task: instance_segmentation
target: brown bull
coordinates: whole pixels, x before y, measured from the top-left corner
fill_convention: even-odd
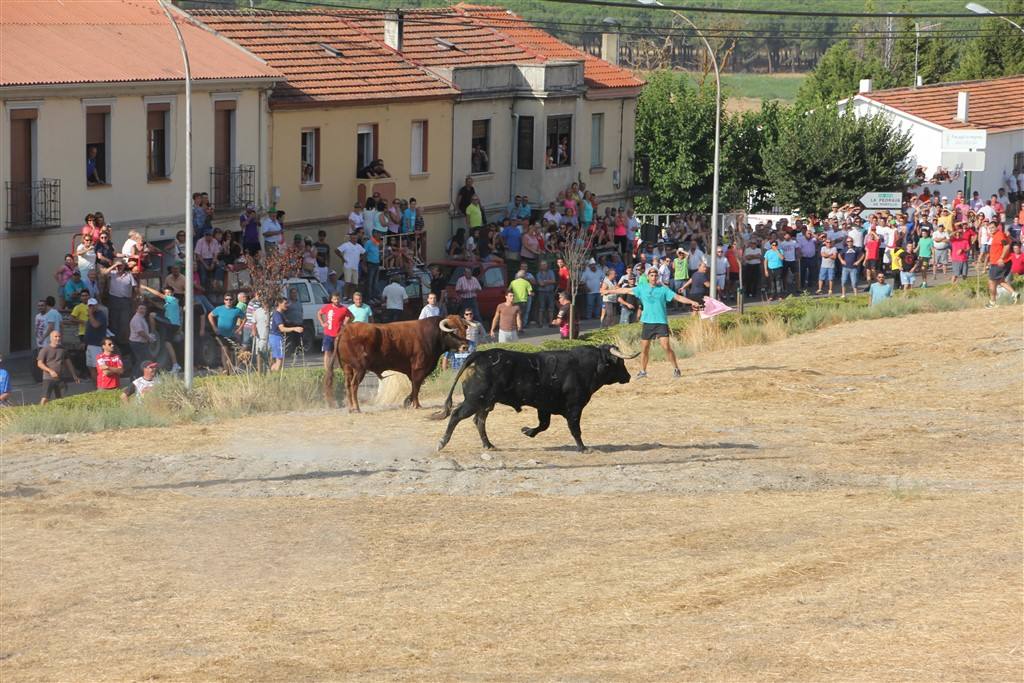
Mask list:
[[[466,322],[459,316],[450,315],[446,317],[432,317],[419,320],[384,324],[364,323],[350,323],[343,328],[335,343],[333,361],[342,367],[345,377],[349,412],[360,412],[357,396],[358,389],[367,372],[373,372],[380,378],[385,370],[408,375],[413,388],[403,404],[421,408],[417,395],[423,382],[435,369],[442,354],[448,351],[455,351],[465,342]],[[333,383],[335,374],[331,371],[325,375],[325,395],[329,404],[334,405]]]

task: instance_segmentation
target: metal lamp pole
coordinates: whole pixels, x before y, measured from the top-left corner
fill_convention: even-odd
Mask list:
[[[679,11],[672,10],[673,14],[692,27],[703,43],[709,55],[715,72],[716,86],[715,141],[714,152],[712,214],[711,220],[712,236],[709,260],[710,282],[709,289],[711,298],[717,298],[717,259],[716,255],[718,244],[718,210],[719,188],[720,151],[721,93],[720,73],[716,55],[710,44],[697,26],[687,17]],[[659,0],[636,0],[643,5],[663,5]]]
[[[977,3],[972,2],[965,5],[965,9],[973,13],[981,15],[991,15],[995,14],[993,11]],[[998,18],[1002,19],[1024,33],[1024,27],[1004,16],[998,16]]]
[[[193,381],[194,367],[194,332],[195,322],[193,313],[194,301],[194,229],[192,217],[193,202],[192,197],[192,156],[191,75],[189,57],[183,37],[179,27],[172,15],[166,0],[159,0],[162,8],[175,31],[181,52],[184,66],[185,96],[185,229],[186,235],[185,256],[185,271],[186,281],[185,285],[184,328],[185,332],[184,349],[184,381],[186,388],[191,389]]]

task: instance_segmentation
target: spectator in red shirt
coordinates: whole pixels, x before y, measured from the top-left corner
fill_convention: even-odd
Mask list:
[[[959,226],[954,230],[950,240],[950,257],[953,267],[953,271],[952,283],[956,283],[960,279],[966,278],[968,273],[971,244],[970,240]]]
[[[1019,294],[1005,281],[1011,269],[1010,255],[1011,251],[1011,242],[1001,223],[995,222],[995,230],[992,235],[989,257],[988,281],[990,300],[986,307],[991,308],[995,307],[999,288],[1003,289],[1010,293],[1015,304],[1019,298]]]
[[[317,317],[324,330],[324,335],[322,345],[324,367],[326,372],[333,372],[333,361],[335,342],[343,327],[353,317],[348,308],[340,304],[340,295],[336,292],[330,296],[330,302],[324,305],[317,313]]]
[[[115,353],[114,341],[109,338],[104,340],[101,353],[96,357],[96,381],[98,390],[119,390],[119,382],[124,370],[121,357]]]
[[[1012,245],[1012,251],[1010,255],[1011,270],[1010,271],[1012,275],[1024,275],[1024,253],[1022,253],[1022,244],[1018,242]]]
[[[557,270],[557,287],[558,291],[568,292],[569,288],[569,270],[564,259],[558,258],[556,262]]]

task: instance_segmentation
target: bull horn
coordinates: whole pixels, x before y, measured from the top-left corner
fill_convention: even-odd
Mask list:
[[[640,352],[637,352],[630,356],[627,356],[620,351],[616,346],[611,346],[608,351],[614,356],[624,360],[630,360],[634,359],[640,355]]]
[[[453,333],[456,331],[451,327],[450,327],[445,319],[441,319],[439,323],[439,328],[443,331],[447,333]]]

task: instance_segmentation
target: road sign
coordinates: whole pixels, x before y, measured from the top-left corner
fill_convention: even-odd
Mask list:
[[[944,151],[965,151],[985,149],[987,144],[987,131],[983,129],[957,129],[953,130],[943,130],[941,140],[941,149]]]
[[[860,198],[860,203],[870,209],[898,209],[902,207],[902,192],[869,192]]]
[[[951,151],[943,150],[940,155],[940,165],[951,172],[959,166],[964,171],[984,171],[986,155],[985,151]]]

